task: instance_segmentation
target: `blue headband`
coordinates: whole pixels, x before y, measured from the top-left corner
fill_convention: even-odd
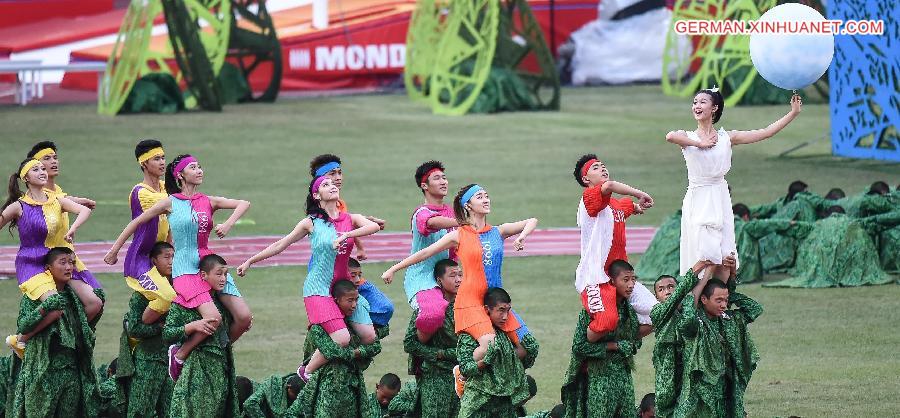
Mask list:
[[[459,201],[461,205],[465,205],[475,194],[483,189],[481,186],[476,184],[470,188],[461,196]]]
[[[342,166],[337,162],[330,162],[326,164],[317,169],[315,173],[315,177],[319,177],[324,175],[333,170],[338,169]]]

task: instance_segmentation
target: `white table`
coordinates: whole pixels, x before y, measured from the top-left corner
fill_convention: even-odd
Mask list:
[[[16,103],[25,106],[30,98],[43,97],[43,85],[41,73],[45,71],[86,72],[98,72],[98,97],[99,97],[101,81],[106,68],[106,62],[77,62],[59,65],[44,65],[38,60],[0,60],[0,74],[16,74]]]

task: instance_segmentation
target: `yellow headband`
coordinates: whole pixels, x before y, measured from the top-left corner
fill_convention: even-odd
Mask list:
[[[43,158],[48,155],[57,153],[56,152],[56,151],[51,148],[44,148],[36,153],[33,157],[35,160],[39,160]]]
[[[26,174],[33,168],[38,165],[39,165],[43,164],[41,162],[35,159],[32,159],[25,164],[20,171],[19,174],[20,179],[25,180]]]
[[[163,148],[159,147],[155,147],[157,148],[153,148],[142,154],[137,158],[138,163],[141,164],[145,162],[158,155],[164,154]]]

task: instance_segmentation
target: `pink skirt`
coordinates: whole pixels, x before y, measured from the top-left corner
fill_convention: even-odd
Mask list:
[[[344,316],[332,297],[326,296],[314,296],[303,297],[303,299],[308,319],[310,325],[319,325],[323,327],[328,334],[338,330],[346,328],[344,321]]]
[[[422,290],[415,294],[415,301],[418,309],[418,313],[415,322],[416,328],[427,333],[434,333],[443,326],[446,310],[449,303],[444,299],[443,294],[440,288],[430,288],[432,289]]]
[[[195,308],[207,302],[212,302],[212,298],[210,293],[211,287],[207,282],[203,280],[200,274],[184,274],[173,279],[173,287],[177,294],[173,302],[178,304],[186,308],[191,309]]]

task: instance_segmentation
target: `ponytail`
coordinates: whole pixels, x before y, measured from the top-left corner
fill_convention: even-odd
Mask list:
[[[176,177],[176,173],[173,173],[174,169],[183,158],[190,156],[189,154],[183,154],[176,157],[166,166],[165,175],[165,187],[167,194],[172,195],[177,193],[181,193],[181,189],[180,182]]]
[[[453,209],[455,217],[457,221],[460,226],[467,225],[469,224],[468,217],[468,212],[460,201],[462,197],[468,190],[477,184],[470,184],[461,188],[453,200]]]
[[[0,213],[24,195],[24,194],[19,185],[19,174],[25,164],[32,160],[32,158],[28,158],[20,163],[17,170],[10,175],[8,183],[8,195],[6,200],[0,209]],[[17,219],[12,219],[9,223],[9,230],[11,234],[13,229],[17,227]]]

